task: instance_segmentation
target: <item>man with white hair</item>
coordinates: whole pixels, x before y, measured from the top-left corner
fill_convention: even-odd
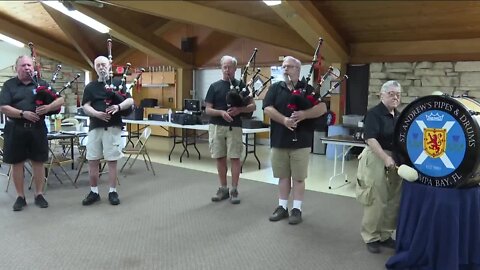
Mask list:
[[[206,114],[211,116],[209,128],[209,145],[212,158],[216,159],[217,168],[220,184],[216,194],[210,200],[217,202],[230,198],[230,203],[235,204],[240,203],[238,188],[239,178],[241,166],[240,160],[243,150],[241,114],[253,112],[256,108],[254,100],[250,98],[247,103],[241,106],[233,105],[227,103],[227,96],[230,91],[243,91],[245,96],[250,94],[243,81],[235,79],[235,74],[237,67],[237,60],[231,56],[225,55],[220,61],[223,78],[211,84],[207,92],[205,100],[206,106]],[[227,162],[227,157],[229,157],[231,162],[231,173],[232,181],[230,192],[227,184],[227,173],[228,169]]]
[[[110,66],[109,59],[103,56],[99,56],[94,61],[95,69],[99,79],[89,83],[85,88],[82,103],[84,112],[90,117],[90,123],[88,135],[87,150],[86,158],[89,166],[89,177],[91,188],[90,192],[82,202],[83,205],[90,205],[100,200],[100,197],[97,184],[99,179],[99,162],[102,158],[106,160],[108,164],[109,185],[110,187],[108,196],[110,204],[117,205],[120,203],[116,189],[117,177],[117,161],[123,156],[122,151],[121,134],[123,125],[121,115],[121,111],[130,109],[134,102],[128,93],[126,97],[120,104],[115,104],[108,101],[110,97],[108,92],[105,86],[108,82]]]
[[[307,102],[307,106],[303,108],[298,104],[291,104],[292,98],[298,93],[312,93],[314,89],[311,85],[305,85],[299,80],[301,65],[299,60],[290,56],[286,56],[282,64],[284,80],[271,85],[264,100],[263,107],[265,114],[271,118],[270,146],[272,147],[271,163],[274,177],[279,179],[279,205],[268,219],[273,222],[288,218],[291,225],[302,223],[302,205],[305,189],[305,180],[308,174],[308,167],[315,123],[313,119],[317,118],[326,113],[327,109],[325,103],[316,101],[312,104],[305,95],[294,97]],[[292,209],[289,217],[287,204],[290,196],[292,192]]]
[[[399,206],[401,186],[401,178],[397,175],[396,164],[393,153],[394,130],[399,114],[397,108],[400,104],[401,90],[401,85],[395,81],[388,81],[382,85],[380,93],[380,103],[368,111],[365,117],[364,124],[364,137],[368,146],[364,149],[360,156],[357,174],[356,195],[358,201],[364,206],[364,212],[362,220],[361,235],[370,253],[379,253],[381,247],[395,248],[395,242],[391,237],[396,227],[396,223]]]

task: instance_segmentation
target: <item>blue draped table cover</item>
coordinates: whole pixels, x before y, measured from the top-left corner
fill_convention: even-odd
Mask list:
[[[403,181],[402,188],[402,194],[398,217],[397,232],[396,255],[390,257],[386,264],[387,269],[422,270],[480,270],[480,186],[466,189],[460,189],[433,187],[414,182]]]

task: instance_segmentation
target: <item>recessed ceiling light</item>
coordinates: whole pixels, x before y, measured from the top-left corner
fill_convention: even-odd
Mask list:
[[[271,0],[263,0],[264,3],[269,6],[273,6],[281,4],[281,1]]]
[[[103,24],[84,14],[80,12],[75,10],[73,11],[69,10],[61,3],[57,1],[42,1],[42,3],[51,7],[76,20],[84,24],[101,33],[109,33],[109,28]]]

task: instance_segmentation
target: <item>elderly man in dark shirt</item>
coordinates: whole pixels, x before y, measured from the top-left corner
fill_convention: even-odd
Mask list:
[[[365,135],[367,146],[361,154],[358,166],[356,192],[357,199],[364,207],[364,212],[362,223],[361,235],[370,253],[379,253],[382,246],[391,248],[395,248],[395,242],[391,237],[396,227],[396,221],[399,205],[400,196],[401,178],[397,175],[396,164],[392,154],[393,148],[394,130],[399,114],[397,108],[400,103],[401,85],[395,81],[388,81],[381,87],[380,96],[381,102],[367,112],[364,123]]]
[[[48,207],[48,203],[43,196],[43,188],[45,180],[45,172],[43,167],[43,163],[48,160],[48,151],[47,128],[44,121],[45,115],[49,112],[58,110],[64,103],[64,98],[60,97],[56,98],[52,103],[37,106],[35,102],[35,89],[40,86],[48,87],[47,83],[40,79],[36,82],[31,78],[34,71],[32,59],[28,56],[20,56],[16,62],[17,77],[7,80],[4,84],[0,93],[0,111],[8,117],[5,127],[4,134],[4,162],[12,165],[12,176],[18,196],[13,206],[13,211],[20,211],[27,205],[24,190],[24,162],[28,159],[31,161],[33,169],[33,177],[35,184],[35,197],[34,201],[36,205],[42,208]]]

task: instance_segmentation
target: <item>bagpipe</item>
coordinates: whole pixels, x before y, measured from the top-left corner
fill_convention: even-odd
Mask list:
[[[113,68],[112,45],[112,39],[107,39],[107,45],[109,65],[109,71],[108,78],[105,83],[106,98],[104,100],[107,107],[113,105],[118,105],[124,101],[129,97],[127,94],[139,80],[142,74],[146,70],[142,69],[140,73],[139,73],[134,81],[134,84],[127,88],[127,82],[126,84],[127,75],[131,66],[130,62],[125,64],[127,65],[123,68],[123,73],[120,79],[113,77]],[[133,105],[130,108],[122,110],[117,113],[122,116],[126,116],[130,115],[133,111]]]
[[[305,110],[309,109],[323,101],[330,93],[342,84],[344,80],[348,79],[348,75],[343,75],[340,80],[337,75],[333,73],[333,67],[329,67],[325,74],[319,77],[317,84],[312,91],[308,89],[310,79],[314,69],[315,65],[320,66],[321,57],[319,57],[320,48],[323,43],[323,39],[320,37],[313,56],[312,63],[308,74],[306,78],[304,77],[294,85],[289,76],[288,79],[292,84],[292,90],[287,107],[292,111]],[[336,119],[335,113],[331,111],[326,111],[328,112],[318,118],[318,125],[316,121],[316,126],[331,125],[335,123]],[[337,81],[322,96],[320,93],[320,88],[329,76],[334,76]]]
[[[53,91],[50,85],[41,85],[42,81],[40,79],[40,66],[36,63],[37,56],[36,51],[32,42],[29,42],[28,45],[31,51],[31,56],[34,66],[34,70],[33,74],[29,72],[32,82],[37,86],[34,90],[34,98],[36,106],[48,105],[58,98],[62,92],[73,84],[80,76],[80,74],[76,74],[76,76],[69,82],[58,92]],[[61,70],[62,66],[59,64],[53,74],[52,73],[51,84],[55,83],[58,75]],[[50,111],[45,115],[52,115],[60,113],[60,108],[54,111]]]
[[[338,76],[333,73],[333,67],[330,66],[327,71],[323,76],[319,77],[319,81],[313,91],[309,91],[307,88],[315,65],[319,65],[321,59],[318,55],[320,51],[320,48],[323,43],[323,39],[319,37],[319,41],[315,51],[309,73],[308,72],[307,78],[304,77],[295,85],[292,84],[293,90],[287,107],[292,110],[305,110],[311,108],[319,103],[334,90],[345,80],[349,78],[346,74],[341,77],[341,79],[338,79]],[[320,89],[324,81],[331,75],[335,76],[337,80],[335,84],[330,87],[324,95],[320,95]],[[289,81],[291,81],[289,76]]]
[[[251,63],[255,61],[256,54],[259,49],[255,48],[241,75],[241,80],[235,86],[236,80],[229,79],[230,85],[230,89],[226,97],[227,107],[244,107],[250,104],[255,95],[254,91],[248,91],[248,84],[246,84],[246,79],[249,74],[248,70],[251,64]],[[241,118],[252,118],[253,112],[245,113],[241,114]],[[251,80],[253,82],[256,76],[260,73],[260,69],[257,69]],[[242,80],[245,86],[241,89]]]

